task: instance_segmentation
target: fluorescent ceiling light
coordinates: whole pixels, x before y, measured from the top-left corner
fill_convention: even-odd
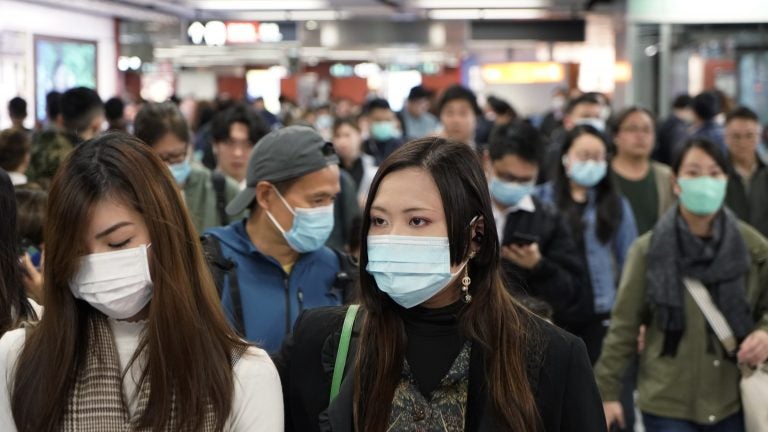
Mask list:
[[[545,11],[537,9],[485,9],[483,12],[483,19],[534,19],[543,18],[547,16]]]
[[[414,0],[411,6],[424,9],[450,9],[505,8],[546,8],[551,6],[551,1],[547,0],[477,0],[473,1],[463,0]]]
[[[194,2],[195,7],[202,9],[213,10],[241,10],[245,11],[254,10],[308,10],[328,8],[328,1],[322,0],[283,0],[279,1],[267,0],[199,0]]]
[[[546,11],[535,9],[436,9],[428,11],[428,18],[435,20],[474,20],[485,19],[492,20],[496,19],[500,20],[529,19],[535,19],[547,17]]]
[[[436,9],[428,12],[429,18],[435,20],[453,20],[451,19],[466,20],[481,19],[483,15],[482,9]]]
[[[310,11],[289,11],[288,16],[290,20],[299,21],[310,21],[308,20],[325,21],[343,19],[345,14],[340,11],[328,10],[314,10]]]

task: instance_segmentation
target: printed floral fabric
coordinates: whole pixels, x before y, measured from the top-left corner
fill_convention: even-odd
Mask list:
[[[427,399],[421,393],[406,360],[403,367],[402,378],[395,391],[389,422],[388,432],[464,432],[468,387],[469,364],[471,345],[468,341],[462,349],[446,375],[442,380],[438,388]]]

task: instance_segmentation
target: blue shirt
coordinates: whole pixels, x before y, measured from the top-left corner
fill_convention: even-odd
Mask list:
[[[211,229],[207,232],[220,240],[222,255],[235,263],[241,299],[245,336],[248,340],[257,344],[268,352],[274,352],[279,349],[285,336],[291,332],[296,318],[304,309],[322,306],[341,305],[343,295],[332,287],[340,270],[339,259],[334,251],[326,247],[316,251],[300,255],[289,274],[287,274],[277,260],[260,252],[253,244],[245,229],[246,218],[226,226]],[[235,323],[235,316],[229,277],[225,277],[221,300],[224,311],[231,323]]]
[[[627,199],[621,196],[622,213],[621,221],[609,242],[603,243],[598,239],[596,230],[597,218],[596,193],[594,189],[589,189],[588,194],[588,199],[583,218],[584,232],[583,234],[585,253],[591,283],[594,296],[594,311],[599,314],[611,312],[615,299],[617,284],[630,246],[637,236],[637,230],[632,210]],[[551,182],[540,185],[536,191],[536,196],[543,201],[555,205],[554,189]]]

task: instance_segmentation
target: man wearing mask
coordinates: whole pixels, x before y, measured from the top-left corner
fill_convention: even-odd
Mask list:
[[[439,125],[439,123],[435,116],[428,112],[431,94],[427,89],[420,85],[412,88],[409,93],[404,109],[400,112],[399,116],[404,128],[404,135],[406,141],[425,137],[435,133]]]
[[[750,224],[761,232],[764,236],[768,236],[768,170],[757,155],[757,148],[760,138],[760,126],[759,119],[756,113],[747,107],[739,107],[727,115],[725,129],[725,139],[729,154],[730,170],[725,204],[738,215],[740,219]]]
[[[134,124],[134,135],[150,146],[167,165],[176,183],[183,194],[186,206],[199,234],[208,228],[228,224],[231,219],[224,210],[227,203],[238,194],[237,182],[219,174],[213,173],[202,165],[190,162],[190,136],[188,124],[177,106],[169,101],[165,103],[146,103],[136,116]]]
[[[377,166],[396,149],[400,147],[403,143],[401,127],[399,122],[395,114],[391,109],[389,104],[385,99],[377,98],[368,102],[365,108],[364,112],[370,125],[370,137],[364,144],[364,148],[366,152],[374,157]]]
[[[559,158],[564,140],[568,131],[579,125],[589,125],[601,132],[605,132],[604,106],[594,93],[588,93],[577,97],[568,102],[565,108],[562,127],[554,131],[551,137],[551,141],[547,147],[543,165],[539,175],[538,183],[542,183],[554,178],[555,172],[560,162]]]
[[[492,175],[489,186],[493,202],[493,212],[502,244],[501,249],[502,264],[510,287],[516,287],[516,294],[531,296],[548,304],[553,310],[555,323],[567,316],[569,310],[577,301],[585,287],[583,265],[578,257],[577,246],[568,229],[565,221],[555,208],[542,202],[532,195],[539,168],[543,138],[537,130],[527,123],[513,123],[499,128],[492,138],[489,148]]]
[[[337,289],[337,281],[341,266],[341,256],[325,246],[334,226],[334,201],[340,190],[338,160],[331,143],[326,143],[317,132],[307,126],[291,126],[266,135],[254,148],[248,164],[245,189],[230,202],[226,210],[231,216],[250,208],[250,216],[226,226],[209,230],[205,240],[208,258],[220,256],[225,263],[226,276],[221,279],[219,287],[223,307],[230,321],[248,340],[259,344],[270,353],[280,348],[284,337],[291,332],[295,320],[304,309],[322,306],[342,304],[343,292]]]

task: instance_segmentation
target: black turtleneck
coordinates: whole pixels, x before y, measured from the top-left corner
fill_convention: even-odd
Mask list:
[[[403,320],[407,337],[406,358],[421,393],[427,398],[436,389],[447,374],[462,348],[465,340],[459,325],[458,316],[465,304],[461,301],[442,308],[432,309],[419,306],[409,309],[401,309],[400,314]]]

